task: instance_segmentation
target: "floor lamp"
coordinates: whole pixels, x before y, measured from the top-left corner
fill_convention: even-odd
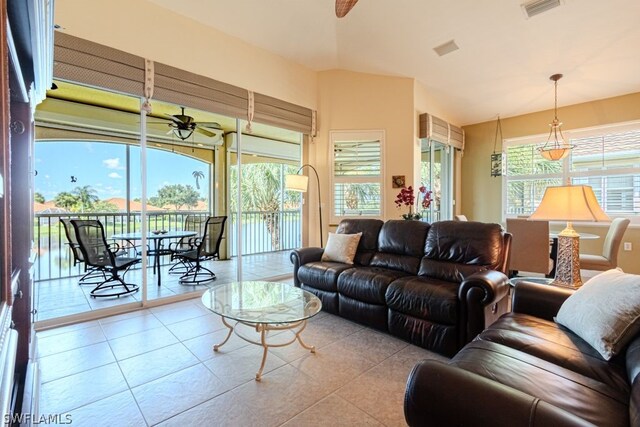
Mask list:
[[[296,174],[289,174],[285,176],[285,189],[292,191],[296,191],[305,193],[308,189],[308,185],[309,177],[305,175],[300,175],[300,172],[306,167],[312,170],[315,174],[317,181],[318,200],[319,218],[320,239],[321,243],[320,247],[323,247],[322,213],[321,204],[319,175],[317,171],[311,164],[304,164],[297,170]]]
[[[535,212],[528,218],[532,220],[567,221],[567,226],[558,236],[558,247],[556,263],[556,273],[553,284],[567,287],[576,288],[582,285],[579,258],[579,234],[572,228],[572,222],[580,221],[595,222],[610,220],[598,203],[592,187],[583,185],[547,187],[543,198]]]

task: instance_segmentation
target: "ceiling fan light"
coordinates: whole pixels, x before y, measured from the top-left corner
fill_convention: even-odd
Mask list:
[[[179,128],[175,128],[174,127],[173,132],[175,136],[182,140],[186,140],[187,139],[192,135],[194,130],[192,129]]]

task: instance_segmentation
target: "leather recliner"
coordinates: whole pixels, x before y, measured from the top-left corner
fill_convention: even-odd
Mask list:
[[[525,282],[521,282],[515,287],[513,299],[513,312],[506,314],[480,334],[475,340],[468,344],[447,363],[431,360],[422,361],[415,366],[408,379],[404,402],[405,418],[410,426],[474,426],[489,425],[498,427],[537,426],[640,426],[640,336],[636,336],[624,352],[607,361],[588,344],[569,330],[555,323],[553,319],[563,302],[573,291],[569,289]]]
[[[363,233],[357,251],[354,265],[321,261],[322,248],[304,248],[293,251],[291,257],[294,267],[294,284],[315,294],[322,300],[324,310],[390,333],[422,347],[450,356],[472,339],[489,323],[506,311],[508,287],[506,275],[511,237],[497,224],[445,221],[428,224],[423,222],[396,220],[387,221],[350,219],[341,221],[337,233]]]

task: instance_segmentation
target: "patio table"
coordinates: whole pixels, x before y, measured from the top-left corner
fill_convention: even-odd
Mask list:
[[[147,234],[147,239],[152,240],[154,245],[149,254],[153,256],[153,261],[154,273],[157,273],[157,285],[161,286],[160,256],[169,254],[169,250],[163,250],[162,243],[163,239],[176,239],[196,236],[196,231],[187,231],[175,230],[173,231],[169,231],[162,233],[155,233],[151,232]],[[119,240],[134,241],[142,239],[142,233],[138,232],[131,233],[125,233],[115,234],[110,237],[113,240]]]

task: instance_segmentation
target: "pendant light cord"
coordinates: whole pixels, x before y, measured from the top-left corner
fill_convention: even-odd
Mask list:
[[[503,137],[502,131],[501,124],[500,116],[498,115],[497,121],[496,130],[494,141],[493,153],[495,154],[496,153],[496,149],[498,138],[498,131],[500,134],[500,141],[502,141]]]

